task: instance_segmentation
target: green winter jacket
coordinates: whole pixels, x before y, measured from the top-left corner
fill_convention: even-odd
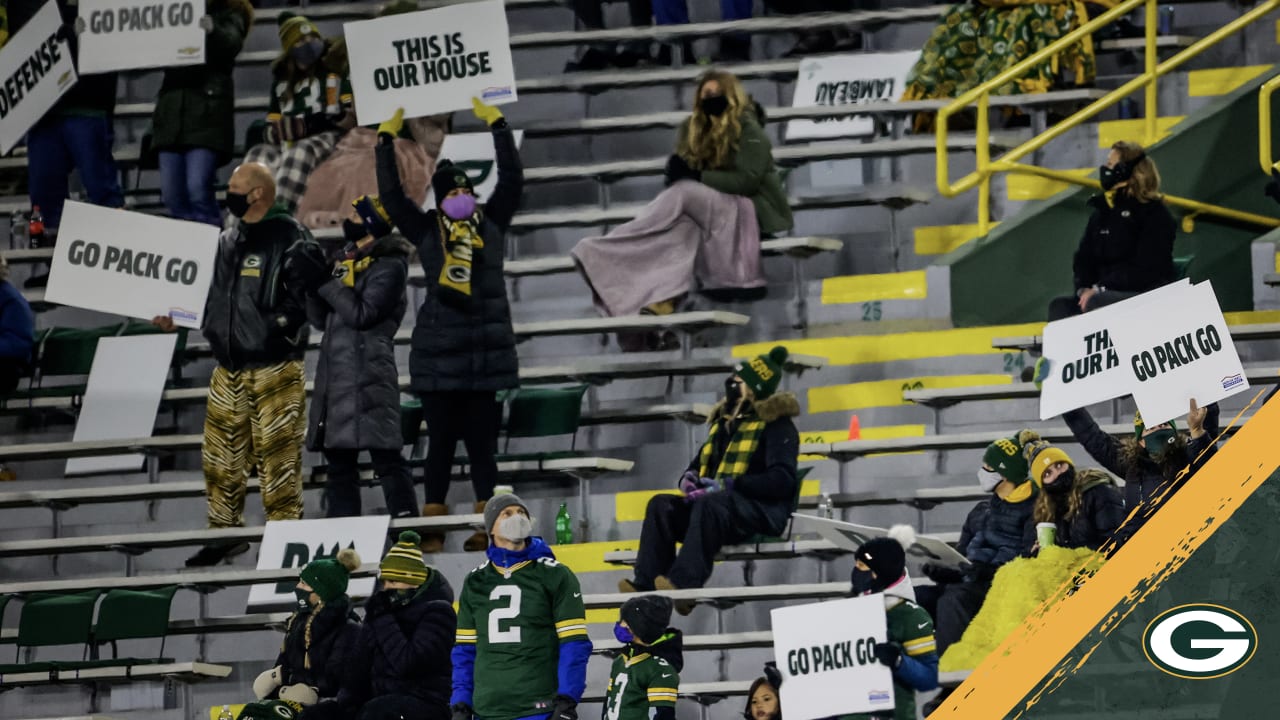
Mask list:
[[[706,185],[720,192],[748,197],[753,203],[761,233],[766,235],[790,230],[794,222],[783,183],[772,158],[771,143],[763,128],[764,114],[758,104],[754,104],[740,115],[742,134],[736,151],[721,168],[703,170],[701,181]],[[687,132],[689,119],[680,126],[677,147],[681,146]]]
[[[204,65],[170,68],[165,71],[152,120],[152,147],[158,151],[177,150],[194,147],[211,149],[218,153],[222,163],[231,158],[235,146],[234,91],[232,72],[252,22],[253,10],[248,0],[207,0],[206,11],[213,21],[215,27],[206,37],[206,59]]]

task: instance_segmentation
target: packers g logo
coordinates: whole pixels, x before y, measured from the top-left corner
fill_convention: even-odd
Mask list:
[[[1250,661],[1258,647],[1258,635],[1247,618],[1233,610],[1217,605],[1198,603],[1184,605],[1169,609],[1154,619],[1146,628],[1143,635],[1143,647],[1148,660],[1163,672],[1185,679],[1210,679],[1224,676],[1242,667]]]

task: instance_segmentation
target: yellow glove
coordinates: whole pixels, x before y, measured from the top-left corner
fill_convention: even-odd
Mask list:
[[[0,29],[0,47],[3,47],[6,43],[9,37],[9,33],[4,29]]]
[[[404,108],[398,108],[392,118],[381,123],[378,128],[378,135],[387,134],[394,138],[398,136],[403,128],[404,124]]]
[[[501,111],[496,107],[485,104],[480,99],[473,97],[472,99],[473,111],[476,117],[480,119],[490,126],[503,118]]]

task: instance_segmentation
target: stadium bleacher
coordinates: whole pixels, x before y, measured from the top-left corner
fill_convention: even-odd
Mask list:
[[[809,16],[704,23],[716,10],[697,6],[692,25],[573,32],[569,13],[559,0],[507,0],[519,66],[520,103],[505,108],[514,127],[523,130],[528,199],[513,223],[506,272],[511,284],[524,385],[588,384],[574,455],[544,438],[500,464],[502,479],[529,501],[539,530],[548,537],[560,502],[572,511],[578,542],[554,546],[559,558],[580,575],[594,649],[583,717],[600,712],[609,654],[620,649],[608,630],[626,596],[611,591],[635,559],[639,522],[614,502],[622,494],[669,490],[691,457],[728,368],[761,343],[796,343],[783,387],[801,397],[802,465],[814,467],[799,513],[823,512],[878,528],[902,521],[951,543],[971,503],[984,496],[972,477],[981,450],[994,438],[1026,425],[1088,462],[1062,422],[1039,422],[1034,385],[1016,380],[1041,341],[1035,325],[978,328],[962,341],[953,338],[945,281],[920,288],[918,274],[944,263],[920,239],[922,229],[941,228],[947,237],[973,237],[974,198],[942,198],[935,189],[936,137],[907,133],[913,115],[938,111],[942,101],[882,102],[859,108],[878,122],[875,136],[790,144],[782,141],[782,121],[839,116],[841,108],[790,108],[799,59],[759,59],[732,67],[767,110],[797,223],[790,236],[762,241],[769,279],[769,297],[749,303],[696,300],[694,310],[663,316],[599,318],[567,252],[578,238],[630,220],[658,188],[673,130],[685,116],[692,82],[705,67],[650,68],[575,74],[557,70],[571,51],[594,42],[708,40],[730,30],[755,35],[755,58],[772,58],[797,28],[857,27],[876,51],[916,49],[947,5],[924,5]],[[160,402],[174,421],[151,437],[75,443],[65,422],[34,422],[50,413],[75,414],[79,392],[36,394],[0,399],[0,462],[19,478],[0,493],[0,645],[22,646],[21,610],[43,594],[180,589],[164,622],[171,661],[0,674],[0,717],[117,720],[209,717],[208,709],[250,700],[252,679],[274,660],[286,612],[245,612],[248,586],[294,580],[298,569],[255,570],[251,552],[222,568],[178,571],[184,554],[211,541],[260,541],[262,512],[251,497],[244,529],[206,530],[199,453],[210,360],[207,343],[193,335]],[[707,662],[691,662],[680,687],[680,720],[738,718],[741,699],[771,652],[770,608],[846,596],[849,552],[813,535],[798,532],[786,539],[725,547],[709,587],[665,593],[700,605],[694,615],[674,621],[685,631],[684,650]],[[1030,116],[1029,128],[998,131],[983,148],[974,133],[951,133],[944,147],[965,160],[1022,143],[1063,112],[1097,99],[1134,74],[1143,38],[1100,39],[1098,86],[991,98],[993,111]],[[129,208],[161,212],[156,174],[138,169],[140,131],[154,110],[155,73],[137,73],[121,83],[116,156],[130,180]],[[264,8],[237,67],[239,123],[261,116],[266,110],[267,64],[275,57],[277,8]],[[1280,317],[1246,311],[1232,333],[1253,385],[1280,383]],[[445,551],[429,560],[457,586],[479,559],[455,542],[482,521],[456,489],[452,516],[394,519],[391,528],[453,532]],[[1036,162],[1055,169],[1097,164],[1091,152],[1128,119],[1113,113],[1036,154]],[[1161,51],[1180,51],[1205,34],[1226,2],[1179,2],[1177,29],[1158,38]],[[652,330],[680,332],[680,352],[623,356],[607,340],[608,333]],[[99,327],[117,319],[48,303],[36,288],[24,293],[39,310],[38,327]],[[64,477],[66,459],[137,453],[147,458],[140,472]],[[1177,92],[1161,86],[1160,116],[1186,115],[1215,101],[1186,91],[1205,62],[1178,74]],[[302,10],[329,31],[374,13],[374,3],[315,4]],[[103,689],[125,685],[178,688],[177,703],[136,706]],[[997,182],[1003,220],[1028,211],[1060,189],[1045,185],[1023,196]],[[320,458],[307,456],[306,517],[318,517],[325,470]],[[4,249],[17,281],[51,257],[50,249]],[[1239,65],[1277,60],[1280,50],[1265,43],[1246,52],[1224,50],[1214,63]],[[1117,401],[1106,433],[1131,435],[1132,402]],[[933,387],[919,378],[1008,376],[1009,380]],[[860,291],[838,297],[824,290],[828,281],[852,278]],[[377,512],[383,501],[365,470],[365,508]],[[26,197],[0,197],[0,216],[26,210]],[[0,172],[26,167],[24,152],[0,159]],[[1254,268],[1256,283],[1278,284],[1274,267]],[[887,401],[870,386],[886,381],[903,386]],[[410,304],[424,281],[417,266],[411,271]],[[407,345],[415,307],[411,308],[396,345]],[[968,673],[943,673],[941,685],[955,688]],[[354,577],[375,575],[377,558],[367,558]],[[313,368],[320,335],[313,331],[307,364]],[[847,431],[852,415],[861,420],[860,438]],[[455,480],[467,479],[467,464],[460,459]]]

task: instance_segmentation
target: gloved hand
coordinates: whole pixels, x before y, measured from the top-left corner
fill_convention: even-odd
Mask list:
[[[367,599],[365,606],[365,616],[367,622],[370,619],[389,612],[392,608],[394,603],[393,592],[384,590],[375,592]]]
[[[472,97],[473,112],[477,118],[483,121],[488,126],[492,127],[504,117],[500,110],[496,107],[484,103],[478,98]]]
[[[1273,167],[1271,172],[1272,178],[1265,187],[1264,194],[1276,201],[1280,203],[1280,169]]]
[[[878,661],[891,669],[895,669],[900,665],[901,661],[902,649],[897,643],[877,643],[873,652]]]
[[[578,702],[569,697],[564,695],[556,695],[553,699],[552,711],[547,720],[578,720],[578,714],[576,709]]]
[[[691,471],[687,471],[681,480],[680,489],[685,496],[686,500],[691,501],[703,496],[711,492],[719,491],[719,485],[714,479],[698,477],[697,474]]]
[[[1037,360],[1034,368],[1033,381],[1038,391],[1042,389],[1042,385],[1049,375],[1050,371],[1050,362],[1043,356]]]
[[[687,470],[683,474],[678,484],[680,491],[685,495],[700,488],[700,476],[695,472],[691,470]]]
[[[776,662],[771,661],[764,664],[763,672],[770,686],[776,690],[780,690],[783,680],[783,676],[777,667]]]
[[[308,137],[335,130],[335,123],[333,118],[323,113],[311,113],[305,116],[304,122],[306,135]]]
[[[332,267],[325,259],[323,252],[317,243],[301,243],[290,251],[285,260],[284,268],[286,285],[292,289],[307,292],[313,292],[333,276]]]
[[[200,18],[198,25],[206,34],[212,33],[214,29],[214,22],[212,16],[205,15]]]
[[[456,703],[451,706],[451,720],[473,720],[474,714],[472,707],[464,703]]]
[[[702,172],[691,167],[682,157],[677,154],[672,154],[668,160],[665,171],[666,183],[669,186],[681,180],[687,179],[700,182]]]
[[[392,138],[397,137],[400,133],[404,126],[404,108],[397,108],[395,114],[389,119],[381,123],[378,128],[378,136],[386,135]]]
[[[938,563],[928,562],[923,565],[922,570],[927,577],[939,585],[953,583],[958,583],[964,581],[964,573],[961,569],[954,566],[945,565]]]

